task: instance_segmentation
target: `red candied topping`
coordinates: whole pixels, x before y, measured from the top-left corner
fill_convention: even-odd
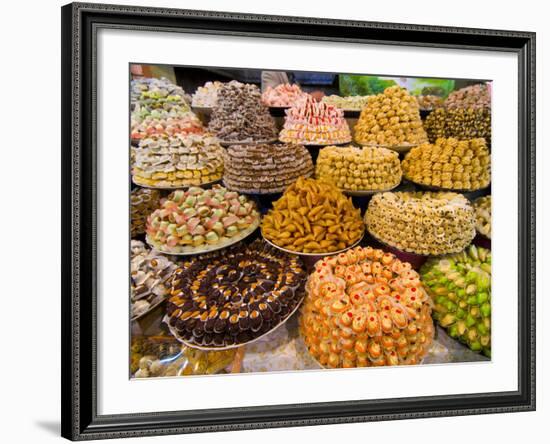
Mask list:
[[[391,308],[389,306],[385,306],[384,308],[385,310],[389,310]]]
[[[414,280],[414,278],[412,277],[408,278],[411,280]]]
[[[352,275],[348,275],[347,278],[348,279],[352,279]]]
[[[350,312],[346,313],[348,314],[348,317],[352,317],[354,315]]]
[[[416,292],[416,288],[414,287],[412,287],[411,290],[412,292]]]
[[[400,295],[396,295],[395,298],[396,299],[400,299]]]
[[[399,308],[398,310],[397,308],[396,313],[401,314],[401,310]]]
[[[357,294],[355,294],[354,297],[357,301],[359,299],[359,295]]]
[[[371,316],[369,320],[372,322],[374,321],[374,317]]]
[[[412,301],[415,301],[416,299],[415,295],[414,297],[413,295],[411,298]]]
[[[393,356],[395,356],[395,351],[392,351],[391,354]]]

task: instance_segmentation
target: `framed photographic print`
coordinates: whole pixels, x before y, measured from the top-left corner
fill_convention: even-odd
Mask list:
[[[523,411],[535,409],[535,33],[75,3],[62,7],[62,201],[63,205],[62,248],[62,435],[75,440]]]

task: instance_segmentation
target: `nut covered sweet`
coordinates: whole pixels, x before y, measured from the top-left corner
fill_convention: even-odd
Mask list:
[[[175,254],[192,252],[214,246],[221,246],[231,244],[234,240],[249,234],[259,225],[259,214],[254,203],[244,196],[226,189],[216,184],[210,189],[191,187],[186,191],[178,190],[173,193],[163,202],[161,207],[153,212],[147,219],[147,242],[154,248],[162,252]]]
[[[281,324],[293,311],[302,300],[306,274],[300,259],[273,248],[263,241],[258,239],[248,245],[242,244],[222,251],[195,257],[184,263],[175,273],[172,281],[171,296],[167,305],[167,321],[171,331],[177,338],[187,343],[205,347],[228,347],[246,343],[265,334]]]
[[[418,103],[415,97],[410,95],[406,89],[398,86],[393,86],[385,89],[384,93],[368,97],[367,105],[362,109],[360,117],[355,127],[355,141],[363,145],[376,145],[392,147],[414,145],[425,142],[427,137],[421,122]]]
[[[244,84],[236,81],[232,81],[222,85],[217,91],[217,103],[213,110],[209,124],[208,129],[223,142],[266,142],[273,141],[278,136],[274,121],[271,116],[267,107],[261,103],[261,94],[259,88],[252,84]]]
[[[462,139],[484,138],[489,146],[491,145],[491,110],[488,108],[475,109],[471,108],[455,108],[451,109],[439,108],[429,114],[424,124],[430,142],[433,143],[439,138],[447,138],[452,137]]]
[[[476,228],[479,233],[488,238],[491,239],[491,214],[492,200],[490,195],[481,197],[475,200],[473,204],[475,212],[476,224]]]
[[[306,287],[307,294],[301,310],[299,329],[310,354],[323,366],[333,368],[348,368],[393,365],[410,365],[419,364],[431,345],[435,333],[431,315],[431,302],[420,281],[418,273],[412,269],[410,264],[399,260],[393,255],[377,249],[356,247],[338,255],[324,258],[316,263],[314,272],[310,275]]]
[[[329,253],[344,249],[352,245],[362,237],[364,231],[364,227],[359,209],[354,208],[351,199],[343,195],[341,191],[334,185],[311,179],[299,178],[295,183],[288,187],[282,197],[273,204],[273,208],[264,217],[262,221],[262,233],[264,237],[276,245],[294,252],[309,253]]]
[[[487,187],[491,180],[491,158],[484,138],[461,140],[453,138],[438,138],[434,144],[426,143],[412,149],[407,154],[402,163],[403,173],[406,179],[419,184],[452,190],[477,190]]]
[[[190,134],[178,134],[170,136],[165,134],[147,137],[141,141],[138,148],[131,148],[134,155],[132,173],[134,183],[139,185],[160,188],[176,188],[210,183],[221,179],[223,172],[223,160],[224,150],[216,138],[208,135]]]
[[[284,144],[261,144],[259,145],[232,145],[225,151],[224,166],[224,185],[233,190],[245,193],[261,194],[282,192],[299,177],[309,177],[313,172],[313,166],[311,156],[306,148],[302,145]]]
[[[445,108],[472,108],[474,109],[491,108],[491,94],[490,87],[486,84],[476,84],[460,89],[449,94],[444,103]]]
[[[343,191],[372,190],[388,190],[395,187],[400,183],[402,175],[400,162],[397,152],[382,148],[366,147],[360,148],[351,146],[345,147],[338,147],[330,146],[320,149],[316,164],[316,178],[334,184]]]
[[[370,234],[383,243],[401,250],[421,255],[439,255],[462,251],[473,239],[475,235],[475,224],[474,211],[468,200],[461,194],[449,192],[386,192],[375,194],[369,203],[365,216],[366,225]]]

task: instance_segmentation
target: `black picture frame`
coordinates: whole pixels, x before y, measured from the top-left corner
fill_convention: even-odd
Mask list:
[[[72,3],[62,8],[62,268],[62,436],[72,440],[95,439],[339,423],[526,411],[535,410],[535,33],[511,31],[277,16],[94,4]],[[459,395],[287,405],[110,415],[97,415],[96,358],[96,173],[96,33],[99,28],[180,32],[379,44],[393,44],[428,47],[511,52],[517,54],[519,69],[519,132],[518,147],[519,169],[519,232],[519,286],[518,387],[516,391]]]

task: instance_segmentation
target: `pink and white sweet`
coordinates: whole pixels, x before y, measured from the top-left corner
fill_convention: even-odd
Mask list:
[[[284,126],[280,134],[279,138],[282,142],[309,145],[330,145],[347,143],[351,141],[351,135],[349,127],[344,117],[344,111],[334,106],[321,102],[316,102],[310,95],[304,99],[299,101],[291,108],[285,111],[286,115]]]
[[[262,102],[269,107],[291,107],[299,100],[308,95],[307,93],[303,92],[299,86],[295,84],[280,84],[274,88],[270,86],[262,93]]]

